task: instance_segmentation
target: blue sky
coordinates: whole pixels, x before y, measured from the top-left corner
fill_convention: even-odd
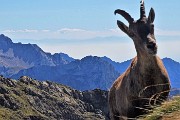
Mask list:
[[[68,54],[73,57],[77,58],[81,58],[88,55],[107,56],[111,58],[116,61],[123,61],[127,59],[130,59],[136,55],[133,43],[131,39],[129,38],[117,28],[116,21],[118,19],[128,24],[123,18],[119,16],[115,16],[113,13],[115,9],[123,9],[130,13],[135,19],[139,19],[139,12],[140,0],[134,0],[130,1],[124,0],[0,0],[1,4],[0,11],[1,20],[0,18],[0,32],[8,36],[15,42],[30,43],[34,43],[38,44],[41,48],[47,52],[55,53],[56,52],[63,52]],[[176,61],[180,61],[180,57],[179,55],[180,49],[179,44],[180,46],[180,16],[179,18],[180,13],[179,9],[180,1],[178,0],[165,1],[163,0],[145,0],[146,14],[148,14],[151,7],[155,9],[156,16],[155,21],[155,25],[156,37],[159,47],[158,55],[161,57],[169,57],[175,59]]]

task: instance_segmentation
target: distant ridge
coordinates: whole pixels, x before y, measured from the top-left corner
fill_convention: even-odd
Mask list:
[[[33,78],[35,78],[41,80],[50,80],[67,85],[79,90],[90,90],[98,88],[105,90],[107,90],[111,85],[116,78],[120,75],[111,64],[105,61],[99,57],[93,56],[88,56],[81,59],[82,60],[77,60],[73,61],[68,64],[55,66],[36,66],[28,69],[22,70],[17,74],[13,75],[12,78],[16,78],[16,79],[23,75],[27,75]]]
[[[5,72],[3,71],[0,72],[3,75],[8,77],[20,71],[21,70],[30,68],[36,66],[43,65],[50,66],[54,66],[64,64],[66,64],[74,60],[74,59],[63,53],[57,53],[53,55],[49,53],[44,52],[40,47],[35,44],[27,44],[17,43],[13,43],[11,39],[6,36],[2,34],[0,36],[0,65],[2,71],[3,67],[7,70]]]
[[[64,53],[57,53],[53,54],[44,52],[39,46],[35,44],[31,44],[13,43],[11,39],[1,33],[0,38],[0,74],[6,76],[4,77],[18,78],[21,76],[27,75],[35,79],[44,80],[50,80],[70,86],[79,90],[88,90],[98,88],[108,90],[115,79],[127,69],[131,62],[131,59],[121,63],[120,62],[116,62],[105,56],[103,57],[91,56],[87,56],[81,59],[82,60],[75,59],[71,57]],[[172,88],[180,88],[180,82],[179,78],[180,74],[180,63],[177,62],[169,58],[164,58],[163,61],[165,65],[169,74],[171,81]]]

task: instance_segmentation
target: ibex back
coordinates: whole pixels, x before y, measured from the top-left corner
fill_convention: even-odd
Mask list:
[[[150,109],[152,105],[159,104],[167,98],[169,94],[170,88],[170,83],[169,79],[168,74],[163,64],[161,59],[157,55],[157,47],[156,40],[154,34],[154,24],[153,24],[155,17],[155,13],[152,7],[150,11],[148,17],[146,17],[144,3],[144,1],[142,0],[140,10],[140,19],[136,21],[125,11],[119,9],[115,10],[115,14],[119,14],[123,16],[129,23],[129,27],[122,22],[121,21],[117,21],[119,28],[130,37],[133,41],[136,49],[137,55],[133,60],[129,68],[115,81],[110,90],[109,95],[109,100],[110,116],[111,120],[122,120],[135,117],[144,113],[149,107]]]

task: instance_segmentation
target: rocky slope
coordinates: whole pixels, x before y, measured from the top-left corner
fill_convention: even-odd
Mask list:
[[[7,78],[0,76],[0,120],[109,120],[108,102],[107,100],[108,96],[108,92],[103,90],[97,89],[90,91],[84,91],[82,92],[63,85],[55,83],[48,81],[38,81],[26,76],[19,77],[19,80],[15,80]],[[169,118],[168,120],[178,118],[179,120],[179,109],[180,111],[179,103],[180,97],[175,97],[176,99],[170,100],[167,102],[165,101],[162,106],[158,106],[151,110],[148,115],[143,115],[143,118],[138,119],[156,120],[160,118],[166,119]]]
[[[98,89],[91,91],[86,91],[82,92],[63,85],[54,83],[49,81],[38,81],[26,76],[21,77],[19,80],[14,80],[2,77],[1,75],[0,80],[0,119],[5,120],[9,119],[10,120],[23,120],[21,119],[28,120],[57,120],[55,119],[62,120],[69,120],[67,119],[74,120],[101,120],[108,119],[107,96],[107,91],[103,91]]]

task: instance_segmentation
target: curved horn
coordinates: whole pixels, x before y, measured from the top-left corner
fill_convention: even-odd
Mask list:
[[[145,11],[144,0],[141,0],[140,13],[140,19],[143,19],[141,18],[146,17]]]
[[[131,22],[132,24],[134,20],[126,11],[118,9],[114,11],[115,16],[117,13],[123,16],[129,23],[130,24]]]

